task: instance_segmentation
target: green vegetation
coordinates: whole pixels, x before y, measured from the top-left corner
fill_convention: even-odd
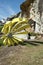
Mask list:
[[[3,44],[3,40],[1,38],[0,40],[0,46],[4,45]]]
[[[0,25],[0,33],[1,31],[3,27],[4,26]]]

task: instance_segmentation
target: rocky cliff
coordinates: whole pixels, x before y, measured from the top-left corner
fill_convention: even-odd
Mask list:
[[[35,0],[27,0],[21,4],[20,7],[20,8],[22,12],[22,16],[24,16],[25,18],[25,16],[28,17],[29,17],[31,6],[34,1]]]
[[[29,16],[29,13],[32,7],[34,7],[35,8],[36,7],[36,9],[38,9],[38,11],[42,17],[42,12],[43,12],[43,0],[27,0],[20,5],[20,8],[23,14],[25,14]],[[36,12],[33,10],[34,12]],[[37,6],[37,7],[36,6]]]
[[[43,33],[43,0],[27,0],[21,4],[20,7],[22,14],[23,17],[27,17],[30,18],[28,17],[32,18],[32,20],[36,21],[36,32],[39,32],[40,30],[40,33]],[[38,24],[39,24],[39,25],[38,26]]]

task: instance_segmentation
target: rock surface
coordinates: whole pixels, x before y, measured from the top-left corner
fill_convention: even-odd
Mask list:
[[[43,33],[43,0],[27,0],[21,4],[20,8],[22,12],[22,16],[25,17],[30,18],[28,17],[32,18],[32,20],[36,21],[36,27],[35,32],[38,32]],[[39,25],[38,26],[38,24],[39,24]]]

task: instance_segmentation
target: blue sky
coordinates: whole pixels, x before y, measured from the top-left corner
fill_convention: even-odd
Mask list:
[[[5,18],[11,15],[18,13],[20,10],[20,4],[26,0],[0,0],[0,19]]]

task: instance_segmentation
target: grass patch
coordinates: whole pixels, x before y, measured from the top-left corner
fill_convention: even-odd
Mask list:
[[[0,33],[3,27],[1,24],[0,29]]]
[[[3,40],[1,38],[0,40],[0,46],[4,45],[3,44]]]

